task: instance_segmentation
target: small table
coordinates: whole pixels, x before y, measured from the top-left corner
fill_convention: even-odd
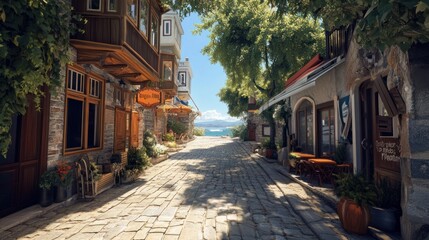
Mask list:
[[[313,176],[312,177],[317,175],[319,179],[319,184],[321,187],[322,183],[322,180],[330,180],[332,183],[332,174],[335,169],[336,164],[337,165],[335,161],[329,159],[319,158],[312,158],[308,160],[310,164],[312,167],[313,172]]]

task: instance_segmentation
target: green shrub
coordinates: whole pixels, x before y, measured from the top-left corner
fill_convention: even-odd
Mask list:
[[[164,141],[173,142],[175,141],[175,137],[173,133],[166,133],[163,137],[163,139]]]
[[[375,186],[371,183],[366,180],[362,175],[344,174],[336,175],[336,180],[335,185],[336,183],[335,192],[338,197],[345,197],[353,200],[360,205],[369,204],[373,204],[376,199],[376,195]]]
[[[198,136],[204,136],[205,134],[205,129],[200,127],[196,127],[195,129],[194,127],[193,134],[193,135]]]
[[[144,135],[143,144],[146,150],[147,155],[150,157],[157,157],[157,154],[154,148],[155,148],[156,143],[156,139],[152,132],[151,132],[147,130],[144,133]]]
[[[51,189],[51,187],[55,185],[56,179],[56,172],[52,170],[48,170],[41,175],[39,183],[39,187],[42,189],[47,189],[47,190]]]
[[[149,158],[147,154],[146,153],[145,148],[143,147],[139,149],[132,147],[128,150],[127,157],[128,162],[126,168],[127,169],[137,169],[141,170],[148,166],[150,162],[149,163]]]
[[[170,130],[171,130],[178,135],[181,135],[187,132],[187,126],[183,123],[175,119],[168,119],[167,122],[167,129]]]
[[[248,139],[248,137],[247,126],[244,124],[236,126],[235,126],[232,128],[231,129],[232,137],[238,137],[244,141],[247,141]]]

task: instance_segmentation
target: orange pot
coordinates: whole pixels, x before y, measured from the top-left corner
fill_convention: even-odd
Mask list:
[[[369,209],[365,206],[361,206],[354,201],[350,199],[342,198],[337,205],[337,211],[339,215],[340,220],[344,229],[349,232],[363,235],[367,233],[369,221],[370,221],[370,216]]]

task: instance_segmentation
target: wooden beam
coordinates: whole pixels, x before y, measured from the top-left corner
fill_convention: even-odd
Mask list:
[[[110,69],[118,69],[127,68],[128,66],[128,64],[105,64],[101,66],[103,67],[101,68]]]
[[[101,57],[97,58],[78,58],[77,61],[78,64],[87,64],[100,63],[101,59]]]
[[[116,75],[118,77],[137,77],[141,75],[141,73],[125,73]]]

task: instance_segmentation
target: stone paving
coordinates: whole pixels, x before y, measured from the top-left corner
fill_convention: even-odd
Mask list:
[[[268,163],[250,152],[251,145],[228,138],[200,137],[188,144],[186,148],[169,159],[148,169],[142,177],[132,184],[113,188],[99,195],[91,202],[80,201],[70,206],[61,206],[19,225],[0,233],[0,239],[158,239],[304,239],[367,239],[347,234],[342,230],[335,212],[315,196],[279,173],[276,169],[278,165]]]

